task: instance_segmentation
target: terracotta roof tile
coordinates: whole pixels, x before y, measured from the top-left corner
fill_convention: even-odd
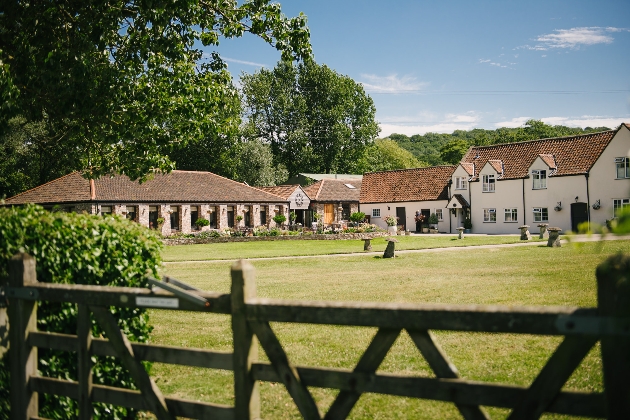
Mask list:
[[[360,192],[362,189],[362,180],[358,179],[329,179],[325,178],[303,189],[312,201],[317,201],[354,202],[358,202],[360,197]],[[355,188],[349,188],[346,184],[353,186]]]
[[[292,184],[288,185],[269,186],[261,187],[256,187],[259,189],[268,193],[273,194],[287,200],[290,196],[296,189],[300,187],[299,184]]]
[[[557,167],[556,176],[565,175],[584,174],[590,169],[614,136],[617,130],[611,130],[603,132],[567,137],[545,139],[496,145],[472,147],[462,159],[462,163],[475,163],[475,172],[474,177],[478,177],[480,169],[490,160],[502,160],[504,170],[502,179],[515,179],[527,176],[529,168],[534,160],[540,155],[551,155],[555,157],[554,161]]]
[[[490,159],[492,160],[488,160],[488,162],[498,174],[503,174],[504,170],[502,161],[497,159]]]
[[[448,200],[448,182],[456,166],[439,166],[369,173],[364,174],[360,203],[398,202],[434,200]]]
[[[205,202],[224,203],[255,202],[283,203],[287,201],[277,196],[209,172],[185,171],[176,170],[168,174],[155,174],[153,178],[142,184],[132,181],[126,176],[103,177],[94,181],[95,192],[95,201],[104,202]],[[90,183],[77,172],[70,174],[5,200],[6,204],[46,203],[65,203],[90,201]]]
[[[539,154],[539,157],[548,165],[550,169],[556,169],[557,167],[556,165],[554,156],[550,154]]]
[[[472,163],[467,163],[463,162],[465,163],[461,163],[461,165],[466,172],[471,176],[475,174],[474,173],[475,165]]]

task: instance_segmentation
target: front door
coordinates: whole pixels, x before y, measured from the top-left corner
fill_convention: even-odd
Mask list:
[[[324,207],[324,222],[327,226],[334,223],[334,204],[325,204]]]
[[[398,219],[398,224],[400,227],[401,225],[403,230],[406,230],[406,211],[405,207],[396,207],[396,215]]]
[[[576,203],[571,203],[571,230],[576,233],[578,232],[578,226],[582,223],[588,221],[588,208],[587,203],[580,202]]]

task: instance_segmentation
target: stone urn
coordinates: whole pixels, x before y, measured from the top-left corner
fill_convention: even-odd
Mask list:
[[[389,235],[396,236],[397,234],[397,226],[388,226],[387,230]]]

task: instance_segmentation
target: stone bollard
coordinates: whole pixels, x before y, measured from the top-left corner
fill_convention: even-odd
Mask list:
[[[398,240],[393,238],[387,238],[388,243],[385,251],[383,255],[383,258],[394,258],[395,256],[395,243],[399,241]]]
[[[544,238],[549,236],[548,232],[547,231],[548,224],[538,224],[537,227],[539,227],[540,231],[539,235],[539,239],[544,239]]]
[[[530,240],[531,238],[531,236],[529,230],[528,231],[529,225],[524,225],[519,227],[520,231],[521,229],[521,235],[520,240]]]
[[[458,231],[458,239],[464,239],[464,237],[463,233],[465,229],[466,228],[460,227],[456,228]]]
[[[560,239],[559,238],[559,234],[563,230],[557,227],[549,227],[551,228],[546,228],[549,233],[549,237],[547,245],[549,247],[561,247]]]
[[[364,251],[371,251],[372,249],[371,242],[371,238],[366,238],[362,239],[364,242]]]

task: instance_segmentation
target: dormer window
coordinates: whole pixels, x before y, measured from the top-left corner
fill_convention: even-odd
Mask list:
[[[455,180],[455,189],[460,190],[466,190],[467,188],[467,178],[465,177],[456,177]]]
[[[617,157],[619,158],[615,158],[616,168],[616,179],[630,178],[630,166],[629,164],[630,158],[626,157]]]
[[[482,192],[495,192],[495,183],[496,179],[494,174],[490,174],[492,175],[482,175]]]
[[[533,189],[546,189],[547,187],[547,171],[545,170],[532,170],[533,185]]]

